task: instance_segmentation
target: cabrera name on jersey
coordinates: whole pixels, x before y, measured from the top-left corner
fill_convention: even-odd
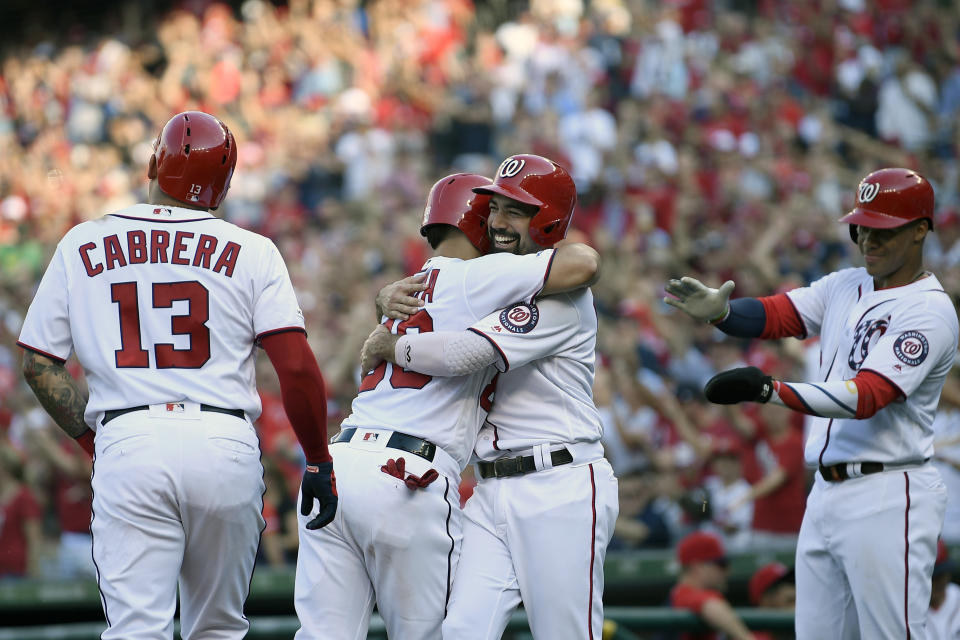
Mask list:
[[[812,422],[805,449],[805,458],[808,465],[866,461],[893,463],[919,462],[933,455],[933,421],[944,381],[953,364],[958,345],[958,319],[951,300],[936,277],[929,275],[907,285],[888,289],[874,290],[872,277],[861,267],[832,273],[806,287],[787,292],[809,336],[821,335],[820,380],[843,380],[853,378],[860,370],[870,370],[886,378],[901,391],[902,397],[879,411],[871,418],[860,420],[816,419]]]
[[[257,339],[272,332],[304,329],[303,318],[286,267],[276,247],[269,239],[229,223],[205,211],[141,204],[76,226],[60,241],[26,316],[19,339],[20,345],[64,362],[74,350],[84,364],[90,395],[84,418],[93,429],[102,411],[185,400],[245,411],[254,421],[261,409],[254,378],[254,344]]]

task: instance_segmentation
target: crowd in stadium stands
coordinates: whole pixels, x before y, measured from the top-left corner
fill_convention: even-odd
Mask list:
[[[698,528],[719,535],[727,549],[790,548],[798,531],[811,472],[803,466],[803,418],[776,406],[722,408],[703,401],[701,387],[714,372],[746,362],[788,379],[808,379],[819,354],[816,341],[754,342],[725,338],[708,325],[698,326],[660,301],[667,278],[691,274],[714,287],[732,277],[738,295],[765,295],[799,286],[843,266],[860,264],[854,243],[836,219],[851,206],[858,178],[881,166],[912,166],[934,182],[938,207],[927,262],[955,298],[960,292],[960,130],[960,20],[951,2],[927,0],[725,0],[540,0],[475,4],[468,0],[290,0],[282,8],[262,0],[248,0],[237,8],[198,0],[158,16],[142,17],[140,3],[130,3],[112,28],[54,33],[32,24],[19,44],[7,42],[0,75],[0,575],[75,576],[88,572],[89,462],[36,404],[19,377],[18,327],[53,246],[71,225],[145,199],[145,167],[156,130],[174,112],[196,107],[223,118],[238,138],[240,163],[220,216],[274,238],[287,260],[307,321],[308,335],[328,384],[331,435],[348,411],[358,385],[359,346],[375,324],[373,297],[380,287],[418,269],[430,251],[417,231],[426,190],[436,178],[456,170],[490,174],[509,153],[533,151],[569,167],[580,191],[572,236],[591,242],[603,256],[603,277],[594,290],[600,325],[595,396],[603,418],[607,453],[620,480],[621,504],[613,549],[669,548]],[[259,427],[267,485],[263,562],[280,566],[296,556],[295,499],[302,459],[280,401],[271,367],[258,375],[264,408]],[[938,421],[938,461],[953,496],[960,494],[960,382],[949,382]],[[950,499],[947,541],[960,544],[960,501]]]

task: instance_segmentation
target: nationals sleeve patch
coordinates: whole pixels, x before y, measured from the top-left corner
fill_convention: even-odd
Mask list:
[[[539,319],[539,311],[536,304],[518,303],[504,309],[499,316],[500,324],[509,331],[515,333],[527,333],[534,329]]]
[[[907,331],[900,335],[896,340],[893,347],[894,353],[898,359],[907,364],[913,366],[917,366],[925,360],[929,352],[929,347],[927,339],[923,334],[917,331]]]

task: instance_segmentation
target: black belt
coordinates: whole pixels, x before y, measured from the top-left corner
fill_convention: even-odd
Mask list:
[[[437,449],[436,445],[426,440],[400,432],[394,431],[388,440],[386,446],[392,448],[408,452],[421,457],[431,462],[434,460],[435,454]],[[355,427],[352,427],[343,429],[335,436],[331,439],[331,443],[347,442],[351,440],[357,430]]]
[[[819,470],[823,478],[830,482],[840,482],[851,478],[847,471],[848,463],[841,463],[827,466],[820,464]],[[883,463],[877,462],[860,462],[860,474],[867,475],[881,472],[885,469]]]
[[[501,458],[491,462],[482,461],[478,463],[481,478],[500,477],[506,477],[526,474],[537,470],[534,456],[520,456],[511,458]],[[550,453],[551,460],[554,467],[570,463],[574,460],[568,449],[561,449]]]
[[[840,482],[851,478],[846,470],[849,463],[838,463],[838,464],[826,466],[820,464],[819,469],[822,476],[826,481],[833,482]],[[876,462],[860,462],[860,474],[863,475],[875,474],[883,471],[887,468],[884,463]],[[896,469],[904,466],[908,466],[913,463],[905,463],[904,465],[898,464],[891,465]],[[931,458],[926,458],[920,462],[915,465],[926,464]]]
[[[122,415],[132,412],[149,410],[149,406],[143,405],[121,409],[105,411],[101,425],[105,425],[112,420]],[[241,419],[245,419],[245,414],[243,410],[222,408],[204,404],[200,404],[201,411],[214,412],[230,415]]]

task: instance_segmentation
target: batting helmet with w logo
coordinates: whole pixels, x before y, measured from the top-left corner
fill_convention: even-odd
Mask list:
[[[545,157],[529,154],[520,154],[506,158],[498,169],[492,185],[473,188],[474,192],[484,194],[498,194],[538,208],[530,223],[529,230],[530,238],[540,247],[549,247],[564,238],[576,206],[576,190],[574,182],[566,169]]]
[[[839,220],[851,225],[851,236],[856,242],[857,236],[857,226],[872,228],[896,228],[920,219],[927,219],[932,230],[934,210],[934,193],[931,184],[923,177],[912,170],[901,168],[884,168],[871,173],[861,180],[856,191],[856,207]]]

